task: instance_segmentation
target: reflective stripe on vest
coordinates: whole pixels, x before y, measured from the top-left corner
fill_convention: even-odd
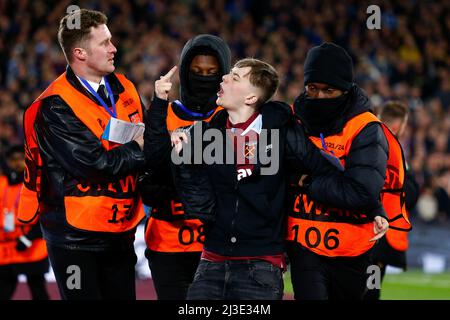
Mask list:
[[[202,251],[204,239],[203,232],[203,223],[197,219],[187,219],[183,218],[184,212],[182,205],[179,201],[172,200],[171,205],[170,212],[157,212],[157,215],[153,210],[153,216],[150,217],[146,228],[145,236],[147,247],[151,250],[161,252],[195,252]],[[166,124],[169,131],[173,131],[179,128],[192,125],[195,122],[181,119],[174,113],[171,103],[169,104]],[[212,115],[204,121],[209,122],[215,114],[223,108],[218,107]]]
[[[80,183],[67,190],[64,198],[65,216],[69,225],[82,230],[90,231],[119,233],[132,229],[142,220],[145,215],[141,200],[136,190],[137,172],[121,179],[113,180],[105,184],[92,183],[87,185]],[[100,141],[106,150],[111,150],[119,145],[100,138],[111,116],[100,106],[81,92],[75,89],[68,81],[65,72],[46,89],[26,111],[24,117],[26,162],[27,172],[19,208],[19,219],[24,222],[33,220],[37,214],[31,210],[37,206],[40,190],[40,172],[42,164],[34,128],[34,120],[44,98],[54,95],[58,95],[65,101],[75,114]],[[124,121],[133,122],[142,122],[143,116],[139,96],[133,84],[122,75],[115,74],[124,88],[116,102],[117,118]]]
[[[43,239],[37,239],[32,241],[31,247],[23,251],[16,251],[17,238],[26,234],[31,230],[31,225],[25,225],[19,222],[16,218],[17,212],[17,208],[15,203],[23,184],[20,184],[9,186],[7,178],[4,176],[0,176],[0,265],[6,265],[20,263],[26,263],[39,261],[47,257],[47,252],[45,242]],[[5,231],[5,216],[6,212],[14,214],[14,230],[10,231]],[[7,189],[8,192],[2,192]]]
[[[364,253],[374,246],[374,242],[368,242],[374,236],[373,223],[364,212],[351,211],[334,208],[311,200],[306,195],[299,193],[293,193],[293,206],[289,210],[287,235],[286,240],[295,241],[312,251],[318,254],[331,257],[340,256],[357,256]],[[350,151],[352,142],[364,127],[371,122],[381,122],[371,112],[365,112],[349,120],[341,133],[326,137],[325,142],[328,149],[333,151],[334,155],[338,157],[345,168],[345,158]],[[389,219],[401,213],[392,208],[401,207],[402,198],[400,194],[392,193],[388,186],[393,184],[393,177],[395,172],[401,178],[404,174],[403,162],[399,162],[399,150],[395,148],[390,135],[386,135],[389,145],[389,156],[387,164],[387,176],[383,190],[383,203]],[[318,148],[322,149],[322,140],[318,137],[308,137]],[[395,185],[403,190],[403,180],[396,180]],[[386,132],[386,127],[382,125],[384,131]]]

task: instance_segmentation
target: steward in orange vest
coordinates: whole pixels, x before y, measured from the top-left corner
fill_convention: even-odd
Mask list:
[[[353,62],[344,49],[332,43],[324,43],[308,51],[304,69],[305,91],[295,101],[294,110],[304,126],[310,139],[341,172],[330,173],[326,176],[318,177],[291,189],[287,234],[292,280],[296,299],[361,299],[367,288],[367,269],[370,265],[370,250],[375,243],[372,239],[377,239],[386,232],[387,224],[385,212],[395,212],[397,219],[392,219],[392,226],[402,226],[409,223],[402,198],[404,175],[403,155],[394,136],[371,112],[370,100],[353,81]]]
[[[26,168],[25,181],[19,206],[19,220],[25,223],[33,221],[38,214],[52,266],[61,296],[65,300],[82,299],[86,300],[101,299],[132,300],[136,299],[135,286],[135,264],[134,239],[136,227],[145,215],[137,188],[138,176],[145,165],[142,128],[144,119],[141,100],[135,86],[123,75],[114,73],[114,58],[117,51],[111,40],[112,36],[107,26],[107,17],[99,11],[82,9],[71,12],[61,19],[58,32],[58,40],[68,63],[66,71],[50,84],[25,112],[24,118]],[[80,21],[80,25],[74,28],[71,21]],[[36,208],[33,212],[21,208]]]
[[[57,78],[33,103],[25,112],[24,119],[26,162],[25,181],[19,208],[19,220],[24,223],[32,222],[40,214],[45,231],[47,222],[46,211],[61,211],[61,217],[55,218],[75,230],[94,232],[107,232],[117,234],[125,233],[134,229],[144,216],[136,186],[138,178],[137,170],[129,164],[123,163],[130,157],[118,158],[122,153],[114,151],[121,145],[101,138],[111,116],[83,91],[77,90],[69,80],[75,76],[69,66],[66,72]],[[68,113],[86,127],[81,138],[96,138],[95,144],[91,142],[97,149],[90,159],[83,159],[90,145],[80,145],[79,151],[74,144],[82,142],[75,137],[54,136],[47,140],[45,134],[51,118],[46,118],[46,113],[53,111],[45,102],[53,99],[66,106]],[[117,119],[128,122],[142,122],[143,116],[139,96],[132,83],[122,75],[110,74],[114,88],[120,88],[116,105]],[[61,174],[60,170],[51,170],[48,166],[44,176],[44,158],[50,158],[48,153],[55,152],[54,160],[62,163],[62,169],[66,169],[74,177],[58,180]],[[70,148],[70,153],[57,154],[58,150],[62,152],[64,143]],[[42,152],[40,141],[48,145],[49,149]],[[88,166],[87,160],[96,161],[94,169]],[[137,157],[136,164],[142,166],[143,158]],[[51,138],[60,145],[50,145]],[[95,156],[103,156],[103,161],[96,160]],[[56,199],[44,193],[55,193]],[[59,118],[62,124],[73,125]],[[34,205],[38,206],[37,210],[28,210]],[[53,189],[58,185],[63,188],[60,190]],[[113,165],[122,165],[123,168],[117,168]],[[51,236],[45,240],[52,242]]]
[[[391,191],[387,190],[383,190],[382,196],[384,206],[387,212],[389,219],[391,225],[385,236],[378,241],[374,248],[372,255],[373,263],[379,266],[381,270],[381,281],[383,280],[387,265],[393,266],[407,270],[407,261],[406,252],[409,246],[408,239],[408,233],[404,231],[412,228],[406,221],[406,219],[399,219],[399,208],[394,206],[399,203],[397,196],[400,196],[400,202],[404,207],[408,213],[416,204],[419,194],[419,187],[412,172],[408,170],[405,163],[405,169],[403,183],[403,189],[398,186],[392,186]],[[379,117],[391,134],[399,139],[401,138],[406,127],[408,119],[408,106],[399,101],[387,101],[381,108],[381,112]],[[378,300],[380,297],[380,289],[376,289],[368,290],[364,298],[366,300]],[[394,137],[390,144],[390,149],[401,150],[401,145]],[[395,171],[391,170],[390,177],[396,177]]]
[[[206,34],[195,37],[187,42],[182,51],[179,73],[180,81],[180,100],[176,100],[169,104],[165,97],[160,99],[157,93],[150,108],[155,115],[147,118],[145,137],[145,154],[154,159],[154,154],[159,154],[156,161],[149,161],[147,175],[142,178],[141,191],[145,203],[152,208],[151,214],[147,222],[145,235],[148,248],[146,252],[158,298],[163,300],[172,299],[182,300],[186,298],[187,289],[192,281],[198,264],[203,247],[204,237],[203,223],[198,219],[186,218],[183,208],[173,184],[170,166],[170,143],[164,144],[148,138],[151,131],[164,139],[169,139],[169,133],[179,128],[190,126],[196,121],[208,121],[221,109],[215,102],[220,83],[223,75],[229,72],[230,66],[230,51],[227,45],[221,38]],[[158,120],[163,116],[167,127],[160,127]]]
[[[82,85],[69,66],[66,72],[57,78],[36,100],[25,112],[24,119],[26,162],[25,181],[19,206],[19,220],[25,223],[33,222],[39,214],[46,245],[57,248],[49,250],[51,254],[60,248],[68,249],[75,259],[75,252],[87,250],[91,252],[117,250],[134,254],[134,235],[136,226],[145,216],[137,189],[138,173],[144,164],[144,155],[137,143],[133,141],[120,145],[101,138],[111,116]],[[122,75],[111,73],[106,77],[114,97],[118,120],[134,123],[142,122],[143,118],[140,98],[133,84]],[[58,276],[58,267],[54,266],[52,257],[52,264],[57,280],[63,282]],[[66,293],[60,292],[64,298],[71,299]]]
[[[24,163],[24,153],[23,146],[10,146],[5,153],[5,161],[2,165],[4,175],[0,175],[0,287],[0,300],[7,300],[11,299],[17,284],[17,276],[24,273],[27,277],[27,282],[32,294],[32,298],[38,300],[48,300],[48,295],[45,286],[45,280],[44,275],[48,270],[49,266],[46,247],[41,233],[40,226],[37,222],[30,225],[26,225],[17,221],[17,215],[20,193],[22,187]]]
[[[373,224],[370,216],[356,210],[347,210],[325,205],[315,201],[300,191],[296,196],[288,220],[288,239],[299,243],[313,252],[324,256],[333,257],[342,256],[349,257],[358,256],[368,251],[376,243],[369,241],[373,236]],[[381,192],[381,201],[391,223],[390,228],[401,229],[398,231],[409,231],[410,228],[405,206],[403,185],[405,176],[403,152],[396,138],[384,124],[381,125],[388,141],[389,149],[385,183]],[[380,122],[376,116],[369,112],[364,112],[354,117],[347,122],[342,132],[338,135],[329,136],[324,140],[326,148],[332,151],[345,169],[345,160],[348,156],[354,139],[369,123]],[[319,148],[323,148],[322,138],[310,136],[310,140]],[[317,219],[309,216],[316,215]],[[342,222],[347,220],[347,224]]]

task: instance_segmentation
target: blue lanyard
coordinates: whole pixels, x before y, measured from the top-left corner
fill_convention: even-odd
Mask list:
[[[104,78],[105,86],[107,90],[111,104],[113,110],[112,112],[108,106],[107,106],[105,102],[98,94],[90,85],[86,80],[80,77],[79,77],[83,83],[100,103],[103,107],[112,117],[117,118],[116,106],[115,104],[113,95],[110,87],[108,82],[106,78]]]
[[[334,154],[334,152],[333,151],[328,149],[326,144],[325,141],[323,133],[320,133],[320,137],[323,149],[326,151],[330,152],[333,156]]]
[[[204,119],[209,117],[216,109],[216,108],[211,110],[205,114],[195,112],[191,111],[184,106],[181,101],[177,100],[175,100],[176,105],[180,107],[183,111],[192,117],[196,117],[197,118],[199,117]]]

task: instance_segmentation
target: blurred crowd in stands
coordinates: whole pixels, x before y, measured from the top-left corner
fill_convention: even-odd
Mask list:
[[[450,1],[404,1],[308,0],[304,1],[282,0],[272,1],[250,0],[133,0],[84,0],[76,2],[79,7],[101,10],[110,18],[108,24],[118,51],[115,60],[116,70],[124,73],[136,84],[145,104],[150,104],[154,80],[177,63],[182,47],[188,39],[199,33],[211,33],[223,37],[231,48],[234,60],[248,56],[263,59],[273,64],[283,80],[276,98],[292,103],[303,89],[303,62],[308,49],[325,41],[332,41],[346,48],[354,60],[356,81],[369,95],[375,107],[390,99],[398,99],[407,103],[410,109],[408,128],[402,142],[408,163],[421,187],[421,197],[413,214],[428,223],[439,223],[450,219]],[[54,79],[65,70],[66,63],[57,41],[58,23],[73,1],[1,0],[0,5],[0,153],[10,144],[22,142],[22,112],[42,91]],[[369,30],[365,24],[369,14],[365,10],[374,3],[381,8],[381,30]],[[172,98],[176,98],[177,90],[172,90]]]

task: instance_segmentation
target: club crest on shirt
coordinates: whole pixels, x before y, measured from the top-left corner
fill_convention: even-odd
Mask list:
[[[255,158],[256,154],[256,150],[257,142],[249,142],[245,144],[244,149],[244,157],[248,159],[251,159]]]

